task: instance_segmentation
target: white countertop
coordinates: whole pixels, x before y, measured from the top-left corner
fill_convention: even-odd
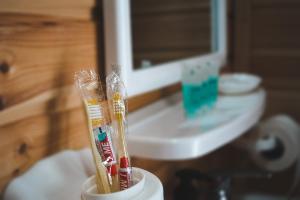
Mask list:
[[[232,141],[243,134],[258,122],[264,110],[265,98],[265,91],[261,89],[248,94],[237,96],[220,96],[216,106],[212,111],[207,114],[192,120],[187,120],[184,115],[184,111],[182,107],[181,95],[177,94],[154,103],[129,115],[129,132],[127,139],[129,152],[131,156],[163,160],[180,160],[196,158],[207,154],[215,150]]]

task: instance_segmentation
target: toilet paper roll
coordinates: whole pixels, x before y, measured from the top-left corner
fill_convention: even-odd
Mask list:
[[[292,183],[288,192],[288,197],[292,197],[293,193],[295,192],[300,180],[300,128],[298,124],[292,119],[288,116],[284,115],[280,115],[271,118],[265,122],[260,124],[258,128],[258,136],[255,142],[251,144],[250,153],[252,158],[257,165],[264,169],[275,172],[284,170],[296,163],[296,165],[293,177],[295,178]]]
[[[253,160],[257,165],[264,169],[275,172],[285,170],[298,160],[300,164],[300,129],[298,124],[294,120],[287,116],[283,115],[279,115],[271,118],[258,126],[258,135],[256,140],[252,144],[250,149],[250,153]],[[300,168],[299,171],[300,174]]]

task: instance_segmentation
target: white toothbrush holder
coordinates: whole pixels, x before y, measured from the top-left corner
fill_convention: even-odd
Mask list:
[[[82,187],[81,196],[82,200],[164,200],[163,193],[163,187],[160,181],[156,176],[149,172],[142,169],[133,167],[133,179],[134,185],[128,189],[108,194],[97,194],[96,183],[95,176],[92,176],[83,183]]]

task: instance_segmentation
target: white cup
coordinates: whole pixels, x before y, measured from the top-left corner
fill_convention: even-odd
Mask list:
[[[133,176],[133,181],[134,185],[129,188],[125,190],[111,193],[107,194],[97,194],[96,182],[95,175],[89,178],[83,183],[82,188],[81,195],[82,193],[82,200],[127,200],[132,199],[142,193],[145,183],[145,177],[144,170],[142,170],[138,168],[132,168]]]

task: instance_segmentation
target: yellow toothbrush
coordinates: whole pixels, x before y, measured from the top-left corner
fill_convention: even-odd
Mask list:
[[[114,131],[114,136],[117,146],[117,153],[119,168],[118,173],[119,171],[119,180],[120,190],[124,190],[132,186],[131,168],[129,156],[127,151],[127,147],[125,138],[126,126],[126,104],[125,106],[126,98],[126,92],[125,87],[123,83],[117,74],[113,72],[106,78],[107,94],[108,101],[110,110],[110,115],[113,123],[112,123]]]
[[[118,186],[117,174],[116,169],[116,159],[113,150],[110,138],[110,134],[106,118],[105,108],[103,104],[104,96],[102,89],[101,84],[97,75],[95,71],[89,70],[81,70],[75,74],[76,85],[83,99],[88,120],[89,136],[93,156],[96,167],[96,180],[97,188],[99,193],[108,193],[119,190],[114,186]]]

